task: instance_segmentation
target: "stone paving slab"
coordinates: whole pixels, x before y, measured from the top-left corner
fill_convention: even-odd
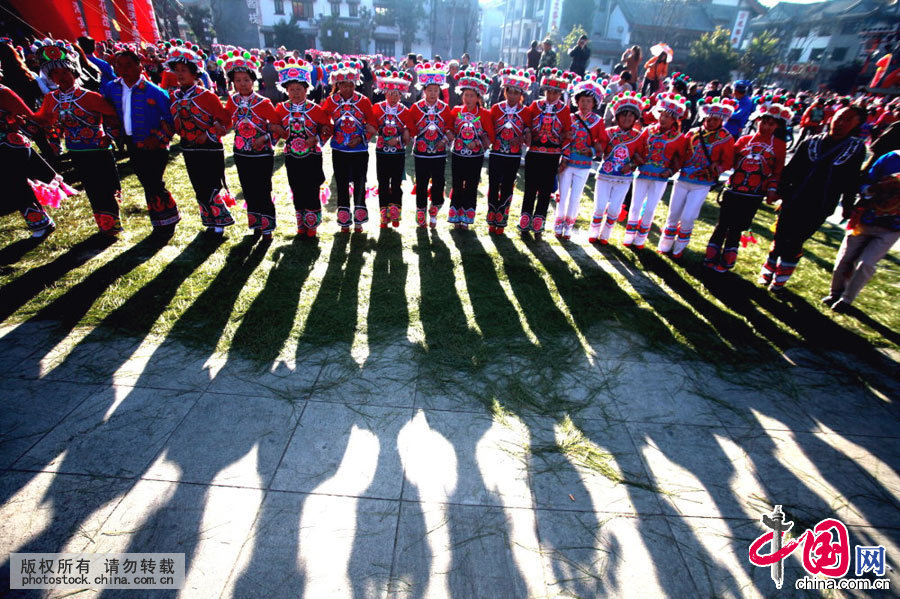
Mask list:
[[[849,524],[854,542],[886,545],[890,565],[900,550],[900,455],[897,410],[873,389],[844,380],[825,362],[795,351],[787,362],[754,372],[732,372],[648,351],[616,332],[607,347],[593,338],[587,356],[579,342],[571,343],[571,369],[557,376],[555,361],[536,362],[501,348],[486,347],[484,363],[454,366],[433,361],[416,343],[301,348],[266,366],[232,356],[200,354],[172,343],[109,339],[103,332],[59,330],[40,324],[0,328],[0,364],[8,365],[0,394],[0,575],[7,581],[9,551],[185,551],[190,571],[179,597],[534,597],[775,597],[768,570],[752,567],[746,559],[749,543],[764,531],[758,517],[777,503],[803,528],[831,515]],[[803,573],[794,556],[787,564],[786,586]]]

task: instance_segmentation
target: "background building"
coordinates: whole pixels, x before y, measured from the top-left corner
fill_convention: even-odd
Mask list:
[[[750,21],[748,40],[764,31],[771,31],[780,41],[778,54],[772,78],[774,83],[793,88],[810,88],[822,83],[837,82],[845,76],[850,83],[854,73],[866,75],[872,71],[877,58],[895,47],[900,36],[900,6],[896,0],[827,0],[817,4],[799,4],[783,2],[776,5],[764,15]]]

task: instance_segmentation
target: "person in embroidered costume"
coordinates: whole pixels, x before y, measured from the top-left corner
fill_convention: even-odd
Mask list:
[[[214,93],[198,86],[198,75],[206,57],[193,46],[169,46],[169,52],[165,66],[177,76],[178,88],[173,91],[170,109],[173,117],[174,130],[178,134],[187,172],[196,196],[202,224],[211,235],[222,236],[225,228],[235,223],[227,205],[233,202],[226,185],[224,148],[221,139],[230,123],[230,116]]]
[[[630,188],[635,167],[640,165],[641,156],[637,153],[641,132],[635,126],[639,121],[642,111],[649,106],[649,102],[639,94],[632,92],[625,92],[613,98],[612,103],[616,124],[606,130],[608,141],[596,175],[593,215],[588,238],[589,243],[599,242],[603,245],[607,244],[622,209],[623,200]]]
[[[55,230],[56,226],[53,220],[41,204],[28,181],[30,172],[29,165],[33,155],[30,139],[25,129],[25,120],[34,118],[33,112],[14,91],[0,83],[0,177],[5,183],[4,208],[18,210],[22,215],[34,239],[42,238]],[[0,81],[4,73],[0,69]]]
[[[656,122],[642,130],[639,140],[637,153],[641,163],[633,182],[631,204],[629,208],[623,242],[624,246],[640,250],[644,248],[653,221],[656,208],[666,189],[669,179],[678,171],[686,153],[686,138],[681,132],[680,122],[687,112],[687,101],[685,97],[676,93],[669,92],[658,94],[655,106],[651,109]]]
[[[434,63],[426,62],[416,67],[417,86],[422,90],[423,98],[411,106],[408,122],[409,132],[413,140],[413,152],[415,167],[416,222],[419,227],[430,225],[433,229],[437,222],[437,215],[444,201],[445,173],[447,145],[453,141],[451,108],[439,98],[441,92],[448,87],[446,66],[439,62]],[[428,206],[429,195],[431,202]]]
[[[92,208],[95,220],[101,233],[115,237],[123,230],[119,215],[120,181],[115,159],[111,149],[111,140],[103,126],[115,120],[116,110],[98,93],[83,89],[77,83],[80,73],[77,56],[73,48],[66,42],[46,39],[34,43],[32,49],[40,61],[42,74],[52,80],[59,87],[45,95],[41,107],[35,115],[36,120],[47,128],[57,125],[62,129],[67,151],[73,167],[78,174]]]
[[[231,116],[231,126],[235,131],[233,155],[247,208],[248,225],[254,235],[270,238],[276,227],[275,205],[272,196],[272,179],[274,164],[273,135],[282,136],[284,131],[280,124],[281,120],[270,100],[255,92],[253,88],[258,76],[258,61],[249,53],[239,49],[222,55],[219,60],[235,90],[226,101],[226,110]]]
[[[803,245],[821,226],[834,211],[840,198],[847,217],[854,202],[860,181],[860,169],[866,153],[864,140],[856,136],[866,119],[866,110],[860,106],[854,105],[840,109],[830,122],[828,132],[805,139],[783,171],[778,190],[781,202],[771,250],[760,272],[758,283],[769,288],[775,294],[783,293],[785,285],[793,273],[803,253]]]
[[[852,210],[846,233],[836,257],[830,292],[822,301],[836,312],[847,312],[862,289],[875,273],[877,263],[884,258],[900,237],[900,151],[895,150],[880,156],[865,174],[859,200]]]
[[[480,179],[485,150],[494,142],[494,130],[490,112],[481,106],[481,100],[487,92],[490,82],[487,77],[473,68],[457,72],[457,89],[461,95],[463,104],[452,109],[451,120],[454,139],[451,152],[452,188],[448,219],[456,228],[466,229],[474,223],[477,198],[477,189]]]
[[[181,219],[175,200],[166,187],[163,177],[168,159],[168,147],[172,134],[173,117],[170,108],[168,94],[143,76],[139,57],[132,49],[122,49],[115,54],[115,69],[119,77],[103,86],[100,93],[115,107],[121,127],[116,134],[123,141],[128,153],[129,161],[143,188],[149,215],[155,234],[166,237],[172,235],[176,224]]]
[[[760,104],[751,118],[758,123],[756,134],[739,137],[734,149],[734,170],[722,195],[718,220],[717,224],[708,242],[704,265],[718,272],[725,272],[733,268],[737,258],[742,232],[749,228],[757,211],[763,200],[770,204],[776,202],[779,178],[784,167],[786,152],[786,143],[777,136],[777,131],[792,120],[793,114],[788,108],[770,98]]]
[[[372,109],[377,131],[376,146],[376,170],[377,174],[381,227],[385,229],[390,222],[395,228],[399,226],[402,203],[402,191],[401,184],[405,175],[405,150],[410,138],[408,127],[410,110],[401,103],[401,96],[407,94],[413,79],[413,74],[403,71],[378,70],[376,74],[377,89],[385,94],[385,100],[376,104]]]
[[[539,239],[544,229],[547,211],[554,188],[563,146],[571,137],[571,115],[569,107],[561,98],[563,92],[567,90],[577,76],[573,73],[545,66],[540,72],[541,78],[540,84],[544,97],[533,102],[526,111],[525,121],[531,132],[531,143],[525,156],[525,187],[519,225],[520,235],[531,231]]]
[[[604,83],[589,75],[574,86],[574,99],[577,110],[572,113],[572,139],[564,145],[559,171],[559,199],[557,204],[554,231],[557,238],[569,240],[576,221],[582,195],[590,170],[593,158],[602,156],[609,141],[602,117],[595,112],[606,92]]]
[[[495,133],[495,137],[490,152],[488,170],[488,190],[487,197],[488,207],[487,220],[490,233],[503,234],[508,221],[509,212],[523,147],[530,144],[530,132],[525,119],[527,107],[523,101],[524,95],[529,89],[535,78],[530,72],[508,68],[500,71],[499,78],[503,90],[505,101],[493,104],[490,113]]]
[[[734,100],[723,98],[715,98],[702,101],[699,108],[703,123],[688,133],[685,159],[671,193],[665,227],[658,245],[658,253],[671,253],[672,258],[680,258],[690,241],[694,223],[710,190],[717,182],[721,173],[733,167],[734,139],[722,125],[731,116],[737,104]]]
[[[322,108],[307,98],[312,79],[313,65],[303,60],[288,56],[287,60],[274,62],[279,75],[279,84],[288,95],[288,100],[278,104],[275,110],[286,133],[286,139],[284,148],[286,169],[294,204],[298,235],[315,237],[322,220],[322,203],[320,199],[320,187],[326,181],[323,169],[322,145],[331,134],[331,120]]]
[[[346,61],[335,64],[329,75],[333,88],[331,95],[323,102],[322,108],[335,124],[331,143],[334,175],[337,189],[337,220],[342,232],[348,232],[351,222],[350,199],[350,185],[353,185],[353,204],[352,221],[355,232],[362,232],[364,223],[368,222],[368,210],[366,204],[366,179],[368,164],[367,142],[375,133],[374,119],[371,102],[354,88],[360,80],[361,63],[353,61]]]

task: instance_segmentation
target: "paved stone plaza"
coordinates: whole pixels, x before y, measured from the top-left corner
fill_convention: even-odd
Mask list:
[[[188,571],[182,597],[438,598],[613,597],[797,597],[793,584],[802,573],[799,550],[788,560],[783,591],[776,591],[768,569],[749,565],[748,546],[765,531],[758,518],[779,503],[801,531],[830,515],[849,525],[852,544],[885,545],[890,566],[900,554],[900,423],[895,378],[867,388],[845,385],[836,364],[797,349],[766,371],[734,373],[636,348],[626,352],[627,338],[615,334],[573,349],[576,376],[561,377],[556,388],[568,409],[549,416],[522,408],[530,374],[516,371],[517,357],[500,346],[480,377],[445,371],[434,377],[418,343],[403,341],[365,347],[301,347],[268,366],[217,354],[201,355],[170,341],[159,343],[77,328],[60,332],[53,322],[32,321],[0,328],[0,468],[0,537],[4,584],[9,585],[8,552],[184,552]],[[108,592],[102,596],[175,596],[169,592]],[[871,592],[865,596],[892,597],[896,591]]]

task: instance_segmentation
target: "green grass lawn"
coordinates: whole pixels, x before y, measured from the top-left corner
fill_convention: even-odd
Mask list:
[[[436,233],[415,228],[411,180],[405,183],[403,223],[398,230],[379,231],[376,201],[370,200],[370,219],[365,235],[336,235],[334,192],[317,242],[295,237],[295,220],[281,159],[273,180],[279,221],[273,244],[267,247],[244,238],[246,216],[240,198],[234,211],[237,222],[220,246],[201,238],[199,215],[181,157],[174,153],[165,177],[184,216],[173,239],[161,247],[147,237],[151,230],[138,180],[122,162],[124,235],[118,243],[98,251],[84,243],[96,230],[86,198],[79,193],[53,213],[59,229],[40,246],[23,251],[26,232],[18,212],[1,217],[0,321],[57,320],[69,326],[97,325],[129,335],[170,337],[186,344],[269,362],[299,344],[346,343],[354,347],[403,339],[418,342],[434,363],[479,365],[499,347],[549,364],[600,340],[621,340],[622,352],[650,350],[751,368],[770,361],[779,352],[796,347],[867,354],[874,348],[899,348],[900,316],[894,308],[900,273],[896,252],[888,257],[857,301],[858,315],[832,315],[818,300],[828,292],[830,273],[843,231],[829,223],[806,246],[806,254],[789,285],[791,294],[782,302],[755,285],[755,277],[768,249],[775,212],[764,204],[752,228],[758,244],[742,249],[734,273],[719,276],[701,267],[702,253],[718,212],[711,195],[703,209],[689,250],[678,264],[650,250],[635,253],[620,246],[623,227],[617,227],[610,247],[592,248],[584,239],[592,206],[593,180],[584,193],[576,238],[562,244],[546,233],[544,242],[520,239],[514,228],[521,200],[521,184],[515,198],[507,237],[489,237],[484,221],[487,174],[484,170],[476,227],[467,233],[450,231],[444,209]],[[658,209],[648,248],[655,248],[668,194]],[[241,189],[230,158],[227,176],[233,192]],[[375,185],[374,150],[370,154],[369,185]],[[331,154],[325,153],[326,178],[331,179]]]

